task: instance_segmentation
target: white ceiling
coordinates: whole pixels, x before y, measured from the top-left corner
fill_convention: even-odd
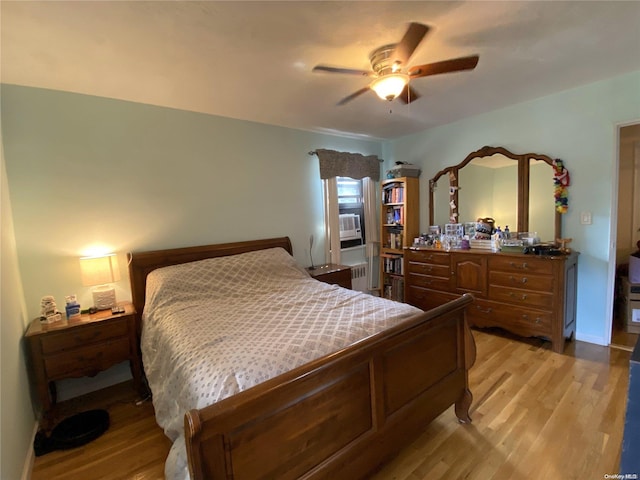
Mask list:
[[[7,83],[95,95],[307,130],[379,138],[394,138],[466,117],[616,75],[640,69],[640,1],[464,1],[287,2],[63,1],[29,2],[1,0],[1,81]],[[411,85],[423,96],[409,105],[379,100],[371,91],[340,107],[335,102],[368,84],[365,77],[311,72],[318,63],[362,69],[369,69],[368,53],[382,45],[400,41],[410,21],[425,23],[433,28],[413,54],[411,66],[475,54],[481,56],[476,70],[416,79]]]

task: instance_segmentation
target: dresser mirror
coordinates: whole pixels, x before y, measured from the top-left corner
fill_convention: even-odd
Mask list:
[[[474,222],[479,218],[489,217],[495,219],[495,226],[499,226],[503,229],[508,225],[511,231],[525,232],[534,231],[542,241],[554,241],[561,236],[561,216],[555,209],[553,160],[548,156],[531,153],[517,155],[502,147],[490,147],[486,146],[470,154],[459,164],[441,170],[430,181],[429,225],[443,225],[447,223],[457,223]]]

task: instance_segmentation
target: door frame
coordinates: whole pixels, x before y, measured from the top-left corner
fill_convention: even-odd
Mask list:
[[[608,326],[606,333],[606,345],[611,345],[612,332],[613,328],[615,291],[615,276],[617,265],[617,236],[618,214],[618,202],[619,180],[621,128],[640,124],[640,119],[615,124],[615,156],[611,173],[612,183],[611,195],[610,236],[608,272],[607,306]]]

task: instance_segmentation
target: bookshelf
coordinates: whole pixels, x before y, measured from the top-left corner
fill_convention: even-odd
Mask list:
[[[404,301],[404,269],[403,264],[404,248],[413,245],[413,239],[419,235],[419,179],[412,177],[402,177],[385,180],[381,183],[381,233],[380,237],[381,245],[380,257],[381,293],[383,297],[399,301]]]

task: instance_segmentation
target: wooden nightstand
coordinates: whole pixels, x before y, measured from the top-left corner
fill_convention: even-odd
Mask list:
[[[42,428],[49,431],[52,427],[55,415],[56,395],[55,381],[66,378],[92,376],[118,363],[129,360],[135,386],[140,393],[144,393],[142,382],[142,370],[136,328],[136,311],[131,303],[120,303],[126,308],[123,314],[112,314],[110,310],[100,311],[92,315],[83,315],[49,324],[43,324],[38,317],[32,321],[25,334],[36,391],[43,408]]]
[[[325,264],[323,265],[317,266],[312,270],[310,266],[305,270],[314,278],[325,283],[332,284],[336,284],[345,288],[352,289],[351,276],[351,267],[343,265],[331,264]]]

